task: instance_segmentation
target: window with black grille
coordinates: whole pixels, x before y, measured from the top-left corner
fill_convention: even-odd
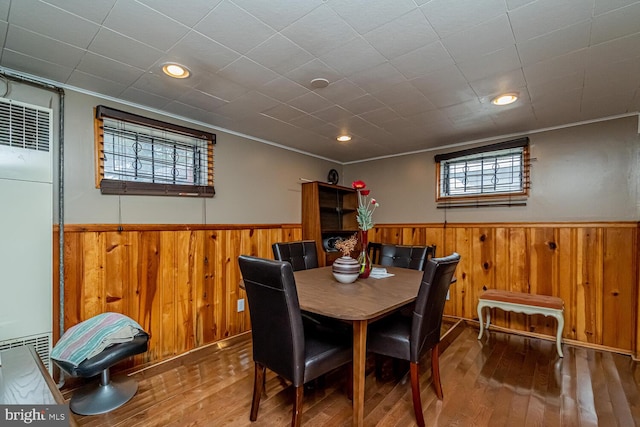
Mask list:
[[[528,138],[521,139],[450,153],[435,156],[438,172],[438,186],[437,201],[443,205],[472,206],[501,204],[505,202],[523,204],[527,197],[530,184],[530,167],[528,147]]]
[[[98,156],[97,183],[103,194],[126,194],[212,197],[215,193],[213,185],[213,147],[216,135],[209,133],[151,119],[98,105],[96,109],[96,152]]]

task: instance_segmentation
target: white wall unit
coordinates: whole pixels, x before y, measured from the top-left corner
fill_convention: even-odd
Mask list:
[[[0,349],[7,343],[17,343],[46,337],[50,344],[52,329],[52,245],[53,197],[51,144],[52,114],[51,110],[8,101],[0,99],[0,304]],[[7,106],[14,111],[3,115]],[[41,141],[43,145],[33,144],[33,139]],[[48,364],[48,352],[42,360]],[[33,117],[37,118],[38,124],[34,124]]]

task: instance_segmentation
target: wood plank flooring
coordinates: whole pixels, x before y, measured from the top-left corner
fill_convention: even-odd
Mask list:
[[[439,402],[431,385],[430,361],[425,356],[421,378],[423,408],[427,425],[434,426],[586,426],[626,427],[640,424],[640,367],[629,356],[564,345],[564,359],[558,358],[554,342],[494,331],[477,341],[478,327],[461,324],[445,343],[440,363],[444,399]],[[257,421],[253,424],[249,420],[253,375],[250,335],[246,335],[190,354],[134,374],[139,383],[138,394],[123,407],[104,415],[76,417],[80,426],[286,426],[290,424],[293,393],[290,387],[269,371]],[[408,374],[398,381],[393,377],[390,360],[385,364],[383,379],[376,380],[372,356],[367,363],[365,414],[365,426],[415,426]],[[305,391],[303,422],[304,426],[351,426],[351,403],[345,395],[346,373],[345,369],[328,374],[323,383]],[[68,388],[62,391],[68,399],[72,390]]]

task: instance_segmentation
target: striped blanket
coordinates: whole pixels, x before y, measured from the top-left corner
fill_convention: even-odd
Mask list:
[[[77,366],[85,360],[96,355],[112,344],[131,341],[143,328],[138,323],[126,316],[118,313],[107,312],[88,319],[68,329],[63,335],[52,350],[50,357],[55,360],[67,362]]]

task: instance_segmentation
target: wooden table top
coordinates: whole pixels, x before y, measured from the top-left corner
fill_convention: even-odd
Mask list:
[[[388,272],[395,275],[391,277],[359,279],[351,284],[343,284],[334,279],[330,266],[313,269],[303,270],[294,272],[300,307],[304,310],[344,320],[373,320],[407,304],[415,300],[421,283],[423,272],[409,269],[386,267]]]

